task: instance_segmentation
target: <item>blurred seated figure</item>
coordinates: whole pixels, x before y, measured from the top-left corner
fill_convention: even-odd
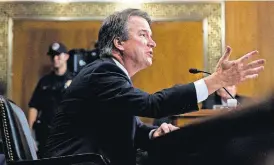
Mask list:
[[[209,117],[183,126],[178,130],[164,137],[156,139],[153,150],[149,152],[149,157],[153,159],[151,165],[210,165],[274,165],[274,122],[273,118],[274,114],[274,96],[272,92],[269,96],[264,96],[249,105],[244,105],[240,107],[235,111],[227,111],[215,116]]]
[[[206,100],[202,102],[202,108],[200,109],[216,109],[217,106],[227,106],[227,100],[232,98],[231,97],[223,88],[221,88],[214,93],[210,95],[209,96]],[[237,93],[237,88],[234,84],[233,86],[229,86],[225,87],[230,94],[241,104],[245,102],[250,101],[251,99],[245,96],[239,95]]]

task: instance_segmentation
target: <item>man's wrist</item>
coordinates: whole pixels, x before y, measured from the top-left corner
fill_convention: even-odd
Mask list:
[[[213,93],[217,90],[223,87],[224,87],[221,76],[217,73],[216,72],[204,78],[205,84],[207,85],[208,93],[208,94],[212,94]]]
[[[200,79],[200,80],[194,82],[194,84],[196,92],[197,99],[197,103],[199,103],[207,99],[208,97],[208,92],[207,85],[205,83],[204,79]]]
[[[154,131],[155,133],[156,129],[152,129],[149,133],[149,139],[153,139]]]

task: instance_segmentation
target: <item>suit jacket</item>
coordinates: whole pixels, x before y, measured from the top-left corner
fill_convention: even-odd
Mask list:
[[[216,92],[212,94],[206,99],[206,100],[202,102],[202,109],[213,109],[213,106],[216,105],[222,105],[221,98],[219,95],[218,96]],[[244,96],[236,95],[235,98],[240,104],[247,100],[251,100],[249,98]]]
[[[56,114],[46,147],[45,157],[95,152],[101,154],[110,160],[112,165],[131,165],[135,164],[135,148],[148,149],[150,141],[149,133],[154,127],[143,124],[136,116],[153,117],[160,117],[187,112],[192,109],[197,109],[197,101],[195,87],[193,83],[185,85],[179,85],[157,92],[153,94],[149,94],[133,87],[131,81],[127,76],[115,63],[111,58],[101,58],[83,68],[73,80],[69,88],[67,89],[60,107]]]

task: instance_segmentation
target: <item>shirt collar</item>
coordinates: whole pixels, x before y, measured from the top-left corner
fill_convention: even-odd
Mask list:
[[[124,71],[129,79],[130,79],[130,77],[127,71],[123,65],[114,58],[112,58],[113,60],[120,69]]]

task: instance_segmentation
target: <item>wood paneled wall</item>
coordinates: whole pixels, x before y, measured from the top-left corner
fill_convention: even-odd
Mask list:
[[[251,50],[258,50],[260,55],[256,58],[264,58],[268,61],[265,66],[265,69],[261,75],[255,80],[251,80],[239,85],[239,93],[242,94],[257,97],[266,96],[274,87],[274,72],[273,74],[274,66],[274,18],[273,20],[274,12],[274,2],[269,1],[261,2],[257,1],[251,2],[234,2],[225,2],[225,13],[226,25],[225,29],[226,33],[226,44],[231,46],[233,48],[232,57],[233,59],[237,58]]]

